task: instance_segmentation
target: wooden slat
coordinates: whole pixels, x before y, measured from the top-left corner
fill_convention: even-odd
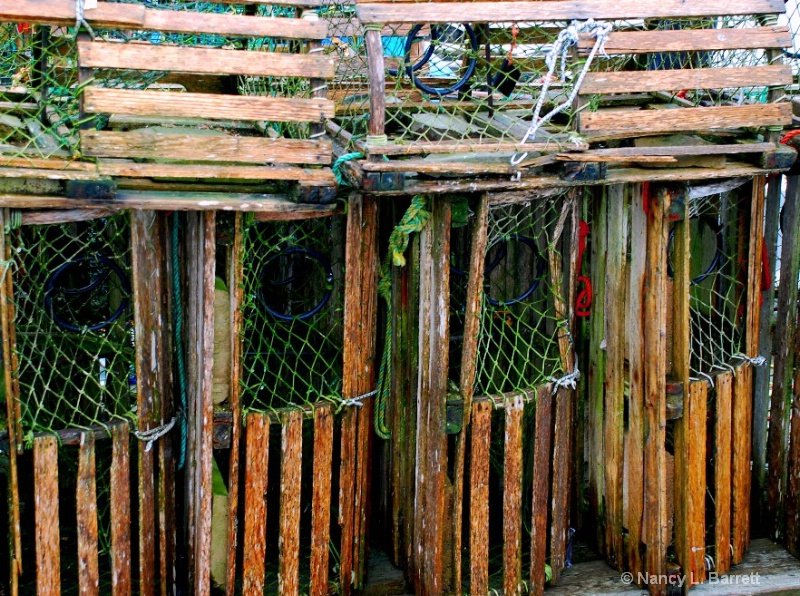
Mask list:
[[[328,572],[331,502],[331,477],[333,430],[333,417],[329,407],[321,407],[314,410],[314,439],[313,462],[312,510],[311,560],[310,596],[328,596]]]
[[[553,450],[552,499],[552,520],[550,542],[550,560],[553,582],[557,582],[565,567],[569,520],[569,487],[571,471],[569,454],[570,450],[569,441],[572,428],[571,396],[572,390],[561,386],[555,396],[555,422],[553,434]]]
[[[707,455],[706,450],[706,424],[708,383],[703,381],[689,383],[688,410],[684,408],[684,418],[687,423],[687,435],[686,439],[687,455],[686,461],[688,473],[684,479],[687,485],[688,500],[686,504],[687,510],[688,529],[687,544],[690,558],[683,567],[684,573],[689,573],[689,580],[692,584],[705,582],[706,577],[705,560],[706,548],[706,525],[706,493],[707,489],[706,472]]]
[[[335,109],[332,101],[321,98],[308,99],[252,96],[241,96],[195,93],[175,93],[159,91],[113,89],[90,87],[84,90],[84,109],[89,113],[106,113],[145,116],[176,117],[200,117],[208,119],[247,121],[294,122],[317,121],[333,117]]]
[[[0,0],[0,20],[23,22],[35,24],[74,25],[76,20],[76,4],[70,0]],[[86,11],[85,16],[91,23],[93,27],[106,28],[133,28],[143,25],[145,9],[143,5],[133,6],[128,6],[104,2],[99,2],[97,8]]]
[[[607,149],[594,149],[579,153],[561,153],[556,155],[556,159],[560,161],[595,161],[602,161],[608,158],[623,158],[627,161],[638,161],[638,158],[652,156],[672,156],[677,157],[701,155],[719,155],[749,153],[761,153],[775,150],[775,143],[763,142],[765,143],[744,143],[716,145],[712,144],[648,146],[611,148]]]
[[[131,574],[130,475],[129,442],[129,430],[127,424],[119,424],[112,429],[112,461],[110,473],[110,493],[111,541],[112,593],[115,596],[128,596],[132,594]]]
[[[606,349],[603,451],[604,455],[606,556],[613,564],[623,566],[623,504],[624,432],[625,346],[624,341],[607,341]],[[606,232],[607,236],[605,276],[605,329],[604,338],[624,338],[626,324],[624,296],[627,276],[627,212],[623,185],[614,185],[606,188],[607,214]]]
[[[141,130],[122,132],[88,130],[80,132],[83,155],[91,157],[138,158],[247,163],[331,164],[331,143],[327,141],[222,136],[200,136],[188,134],[154,134]]]
[[[35,438],[33,451],[34,459],[34,486],[36,537],[36,581],[37,593],[50,596],[58,596],[61,592],[59,512],[58,467],[58,443],[55,436],[50,435]]]
[[[733,375],[730,371],[716,376],[716,396],[714,458],[714,501],[715,555],[716,571],[721,574],[727,573],[731,565],[731,532],[732,444],[731,440],[732,424],[732,387]]]
[[[244,596],[260,596],[264,593],[265,573],[267,505],[266,496],[268,473],[269,441],[269,417],[258,413],[250,413],[247,417],[245,433],[246,438],[245,465],[243,558],[242,567],[243,583],[242,592]]]
[[[356,428],[357,419],[354,411],[354,407],[346,408],[342,417],[340,458],[341,456],[339,487],[339,517],[338,522],[341,528],[340,563],[340,578],[343,594],[349,595],[352,590],[353,550],[353,539],[355,514],[354,509],[355,492]]]
[[[626,511],[625,516],[628,529],[627,565],[636,578],[644,569],[642,554],[643,550],[644,462],[644,367],[645,351],[643,321],[643,302],[646,266],[646,216],[644,208],[644,194],[649,191],[642,184],[630,185],[631,233],[631,252],[629,285],[626,303],[627,312],[626,329],[626,345],[629,362],[630,392],[628,407],[628,426],[625,442],[626,463],[625,480]]]
[[[197,74],[220,74],[250,76],[272,76],[332,79],[336,70],[332,57],[321,54],[296,54],[249,51],[237,51],[207,48],[138,44],[121,44],[95,41],[78,43],[79,59],[82,67],[130,70],[153,70]]]
[[[282,443],[280,500],[278,593],[284,595],[297,595],[299,591],[300,518],[302,466],[302,435],[303,413],[299,411],[291,411],[284,415],[282,434]]]
[[[789,65],[777,65],[731,68],[707,68],[640,71],[600,72],[587,73],[580,90],[580,95],[666,91],[678,91],[686,89],[713,89],[777,85],[786,85],[792,82],[792,72]]]
[[[553,396],[551,387],[548,385],[538,389],[536,402],[534,446],[532,505],[531,561],[530,574],[531,594],[538,596],[543,594],[546,580],[545,567],[546,563],[548,506],[550,491],[551,450],[553,426]]]
[[[736,565],[742,561],[749,542],[748,521],[750,510],[749,490],[750,472],[750,443],[748,418],[751,410],[752,397],[751,392],[751,366],[741,366],[738,371],[734,380],[733,399],[732,448],[732,543],[733,547],[732,564]]]
[[[610,34],[604,46],[604,51],[610,55],[627,54],[625,55],[659,52],[673,52],[775,48],[788,48],[792,46],[792,38],[787,26],[775,26],[744,28],[724,28],[684,30],[638,31],[617,31]],[[583,35],[577,46],[582,53],[588,53],[594,45],[595,38]]]
[[[785,11],[783,3],[778,0],[712,0],[705,2],[694,0],[665,0],[657,4],[638,2],[634,0],[620,0],[612,3],[607,0],[564,0],[559,1],[524,2],[516,1],[460,3],[457,8],[459,20],[467,22],[565,21],[577,19],[621,19],[694,17],[755,14],[764,13],[781,13]],[[452,23],[454,6],[452,2],[433,2],[427,3],[395,2],[391,1],[385,2],[358,3],[357,15],[362,24],[379,23]]]
[[[743,127],[753,127],[790,124],[792,115],[791,106],[787,103],[734,106],[722,106],[695,108],[685,108],[666,110],[635,110],[623,112],[603,111],[581,114],[579,127],[582,133],[606,134],[629,133],[632,137],[648,133],[661,133],[685,131],[697,131]]]
[[[218,0],[218,3],[233,5],[267,5],[290,6],[306,8],[312,8],[325,6],[324,0],[249,0]]]
[[[78,539],[78,570],[79,592],[81,596],[99,595],[98,542],[98,526],[96,488],[95,443],[93,433],[82,433],[79,453],[76,504]]]
[[[522,421],[524,406],[523,394],[518,394],[505,402],[505,425],[503,495],[503,595],[513,596],[521,593],[522,588],[521,575],[521,552],[522,524],[521,520],[522,504],[523,451],[522,444]]]
[[[489,454],[490,449],[492,404],[488,401],[481,401],[473,405],[471,432],[470,477],[470,541],[469,545],[470,561],[470,593],[475,596],[488,594],[489,550]]]

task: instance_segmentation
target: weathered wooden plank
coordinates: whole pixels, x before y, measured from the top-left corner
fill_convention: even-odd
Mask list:
[[[480,333],[480,316],[482,305],[486,246],[487,242],[489,194],[482,194],[478,200],[470,247],[470,258],[464,321],[464,338],[462,346],[459,388],[464,404],[462,430],[456,438],[453,489],[453,500],[452,553],[453,590],[459,590],[462,583],[462,542],[465,458],[467,447],[467,430],[469,426],[476,370],[478,345]]]
[[[79,592],[82,596],[99,595],[98,545],[98,527],[96,489],[96,477],[94,439],[94,433],[82,433],[79,453],[76,504],[78,539],[78,570]]]
[[[503,593],[510,596],[522,593],[521,570],[521,551],[522,525],[521,521],[522,503],[522,478],[523,474],[522,459],[522,419],[524,408],[524,400],[520,393],[505,402],[504,478],[503,483]]]
[[[311,561],[310,596],[328,596],[328,571],[331,504],[331,477],[333,434],[333,417],[329,407],[321,407],[314,410],[314,438],[313,461]]]
[[[686,503],[688,527],[687,545],[690,557],[682,567],[684,572],[689,574],[689,580],[692,584],[705,582],[706,576],[705,560],[706,550],[706,506],[706,493],[707,489],[706,472],[707,455],[706,450],[706,422],[708,385],[706,381],[689,383],[688,411],[684,406],[684,420],[686,420],[687,474],[683,480],[687,483],[688,502]]]
[[[113,89],[90,87],[84,90],[84,109],[89,113],[106,113],[145,116],[182,117],[199,117],[210,119],[252,121],[293,122],[318,121],[334,116],[334,105],[332,101],[321,98],[308,99],[252,96],[240,96],[194,93],[171,93],[160,91]]]
[[[299,590],[300,517],[302,466],[302,435],[303,413],[299,411],[286,412],[283,418],[280,497],[279,560],[278,590],[280,594],[297,595]]]
[[[68,0],[0,0],[0,20],[23,22],[34,24],[70,25],[74,26],[76,19],[76,4]],[[122,6],[106,2],[99,2],[97,8],[86,11],[85,15],[92,25],[101,28],[132,28],[141,26],[144,21],[145,9],[143,5],[133,6]]]
[[[545,567],[546,563],[548,506],[550,491],[551,450],[553,427],[553,395],[551,387],[547,385],[538,389],[537,394],[535,420],[532,505],[531,561],[530,574],[530,593],[536,596],[543,594],[546,580]]]
[[[555,424],[553,434],[554,449],[553,454],[552,495],[552,521],[550,543],[550,556],[552,572],[552,582],[557,582],[565,566],[569,523],[569,487],[571,471],[569,442],[572,428],[571,389],[560,387],[555,396]]]
[[[335,72],[333,58],[320,54],[296,54],[248,51],[236,51],[206,48],[135,44],[121,44],[94,41],[78,43],[80,64],[85,67],[130,70],[152,70],[176,72],[191,74],[221,74],[247,76],[275,76],[332,79]]]
[[[580,89],[580,95],[640,92],[675,91],[686,89],[714,89],[756,86],[785,85],[791,82],[792,78],[791,68],[787,65],[777,65],[730,68],[706,68],[645,71],[596,72],[587,74]]]
[[[149,134],[146,129],[125,132],[86,130],[80,132],[83,155],[94,157],[136,158],[205,161],[219,161],[239,163],[260,163],[331,164],[331,143],[327,141],[290,139],[275,139],[251,137],[237,137],[224,135],[202,136],[187,134]]]
[[[243,583],[242,592],[244,596],[262,595],[264,591],[265,575],[267,505],[266,497],[269,448],[269,418],[262,414],[253,412],[247,415],[245,434],[246,440],[245,465],[244,507],[243,561],[242,566]]]
[[[488,152],[551,152],[557,150],[559,146],[559,141],[563,141],[560,146],[569,141],[564,137],[563,139],[557,135],[549,142],[522,143],[510,141],[482,140],[475,139],[468,141],[444,141],[418,142],[406,144],[396,143],[389,143],[385,145],[366,146],[367,155],[406,155]],[[587,144],[580,140],[575,150],[585,150],[589,148]]]
[[[112,592],[113,596],[130,596],[132,592],[131,572],[130,479],[129,438],[128,424],[119,424],[112,429],[112,463],[110,473],[110,492]]]
[[[718,16],[784,12],[785,8],[778,0],[716,0],[705,2],[696,1],[666,0],[656,5],[629,0],[610,2],[606,0],[565,0],[529,3],[516,1],[462,3],[458,5],[459,20],[477,23],[512,21],[567,21],[577,19],[634,19]],[[454,6],[451,2],[409,3],[393,2],[373,2],[359,3],[357,7],[357,15],[362,24],[379,23],[452,23]]]
[[[626,54],[624,55],[660,52],[672,52],[775,48],[787,48],[792,46],[792,38],[787,26],[773,26],[746,28],[724,28],[684,30],[636,31],[617,31],[610,34],[604,46],[605,52],[610,55]],[[594,45],[594,37],[582,36],[578,46],[581,53],[587,54]]]
[[[795,556],[800,552],[800,469],[800,421],[797,416],[793,414],[790,426],[789,444],[787,468],[786,525],[786,546],[788,551]],[[792,398],[792,408],[795,413],[800,411],[800,391],[794,390]],[[796,354],[800,346],[800,325],[795,330],[794,340]],[[794,380],[794,388],[800,387],[800,371],[795,367]]]
[[[606,352],[605,379],[603,458],[604,462],[605,500],[606,558],[614,565],[622,566],[624,558],[623,551],[623,511],[624,427],[625,343],[617,339],[625,336],[625,303],[624,299],[627,274],[627,211],[623,185],[614,185],[606,188],[607,216],[606,230],[607,240],[605,251],[605,281],[604,296]]]
[[[491,436],[492,403],[484,401],[473,404],[471,431],[470,478],[470,542],[469,546],[470,558],[470,592],[475,596],[482,596],[488,593],[489,517],[489,456]]]
[[[736,565],[742,561],[750,539],[748,521],[750,510],[749,488],[750,478],[750,460],[749,419],[751,411],[752,398],[751,391],[752,386],[751,379],[752,368],[748,366],[743,366],[738,369],[734,382],[733,397],[732,454],[732,543],[733,547],[732,564]]]
[[[666,353],[666,251],[668,231],[668,213],[670,198],[667,192],[660,190],[657,194],[651,192],[646,222],[647,235],[646,264],[644,279],[643,309],[644,353],[644,501],[642,537],[646,545],[645,568],[652,578],[661,578],[648,585],[651,594],[666,594],[666,548],[664,530],[667,524],[666,489],[666,454],[665,445],[666,409],[666,363],[662,355]]]
[[[721,106],[667,110],[635,110],[623,112],[603,111],[580,114],[579,132],[597,134],[628,133],[632,136],[638,136],[646,133],[713,130],[718,129],[775,125],[784,125],[791,122],[791,106],[787,103],[780,104],[768,104],[733,106]]]
[[[731,531],[732,443],[731,439],[732,425],[732,387],[733,375],[730,371],[716,376],[716,398],[714,454],[714,503],[715,553],[716,571],[721,574],[727,573],[731,565]]]
[[[34,481],[36,540],[36,579],[37,593],[57,596],[61,593],[60,562],[59,501],[58,478],[58,443],[56,437],[51,435],[35,438],[33,451],[34,457]]]
[[[775,143],[764,142],[766,143],[743,143],[714,145],[716,144],[646,146],[627,147],[604,149],[594,149],[579,153],[565,153],[556,155],[556,159],[565,161],[574,160],[581,160],[592,161],[594,157],[599,161],[609,158],[625,158],[629,161],[636,161],[640,158],[651,156],[672,156],[676,157],[704,155],[717,155],[751,153],[761,153],[775,150]],[[657,140],[662,137],[652,137]]]
[[[356,438],[357,420],[354,407],[346,408],[342,416],[341,431],[339,495],[339,517],[338,522],[341,529],[340,562],[340,569],[339,576],[343,594],[348,596],[352,591],[353,551],[355,516],[354,505],[356,488],[355,484]]]
[[[370,110],[369,131],[370,135],[383,135],[385,131],[385,121],[386,117],[385,110],[385,83],[386,69],[384,63],[384,53],[381,32],[369,29],[364,34],[367,55],[370,83]]]
[[[635,578],[645,570],[642,557],[643,546],[644,468],[644,368],[645,348],[643,323],[644,309],[643,299],[646,269],[647,229],[644,201],[649,189],[646,185],[637,184],[630,187],[631,240],[630,277],[627,297],[626,344],[629,362],[630,392],[628,407],[628,428],[625,440],[626,465],[625,480],[625,518],[628,529],[627,564]]]

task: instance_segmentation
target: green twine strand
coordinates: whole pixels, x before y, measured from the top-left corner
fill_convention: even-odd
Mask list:
[[[391,434],[386,422],[386,408],[390,392],[391,364],[391,340],[393,335],[392,316],[392,288],[391,279],[392,265],[402,267],[406,266],[406,260],[404,254],[407,249],[411,235],[421,231],[431,216],[425,196],[418,195],[413,198],[409,207],[398,224],[391,233],[389,241],[389,250],[381,266],[380,277],[378,284],[378,294],[385,300],[387,313],[384,346],[379,372],[374,423],[376,434],[383,439],[389,439]]]
[[[179,383],[181,410],[179,415],[181,439],[178,468],[182,470],[185,464],[188,431],[186,418],[187,404],[186,381],[186,373],[182,342],[182,323],[180,266],[179,257],[179,215],[176,211],[173,215],[172,239],[173,280],[174,302],[174,314],[175,322],[174,331],[178,378]]]

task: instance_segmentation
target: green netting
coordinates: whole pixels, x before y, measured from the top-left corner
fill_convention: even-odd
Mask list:
[[[25,431],[53,431],[72,427],[85,428],[135,416],[136,393],[133,316],[131,289],[130,244],[129,223],[126,214],[89,221],[64,224],[24,226],[9,233],[7,239],[12,248],[17,368],[16,375],[19,380],[22,424]]]
[[[325,399],[339,404],[342,397],[342,375],[344,276],[344,217],[335,217],[283,222],[251,222],[244,231],[243,267],[244,271],[242,383],[243,405],[246,409],[265,410],[291,406],[306,407]]]
[[[564,272],[569,270],[569,252],[564,252],[564,238],[555,238],[557,224],[563,210],[570,210],[572,205],[565,195],[548,198],[534,198],[523,204],[491,206],[489,212],[488,235],[474,395],[499,395],[507,392],[533,388],[564,372],[560,356],[558,338],[565,330],[566,321],[559,321],[556,315],[554,301],[555,294],[548,262],[548,248],[552,247],[562,260]],[[466,268],[469,252],[464,236],[469,234],[469,227],[453,230],[453,265],[451,269],[451,331],[454,349],[460,350],[463,334],[464,302],[467,280]],[[461,362],[456,352],[451,361]],[[451,371],[451,378],[457,379],[457,371]]]

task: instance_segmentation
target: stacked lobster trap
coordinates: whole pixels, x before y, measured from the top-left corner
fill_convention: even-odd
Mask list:
[[[784,51],[792,44],[787,27],[777,22],[785,7],[780,2],[750,2],[735,6],[724,4],[671,4],[658,7],[601,3],[590,8],[559,4],[491,5],[467,2],[458,3],[459,22],[454,22],[452,3],[361,2],[328,4],[322,13],[331,23],[331,45],[340,59],[331,92],[337,103],[337,117],[328,128],[348,151],[348,159],[363,159],[349,177],[368,191],[431,192],[448,185],[451,191],[469,187],[442,178],[491,178],[500,189],[500,177],[511,176],[508,188],[523,188],[525,181],[551,173],[570,180],[614,179],[614,167],[638,167],[722,167],[740,162],[786,168],[786,159],[770,136],[758,137],[759,131],[789,123],[792,115],[784,90],[794,79]]]
[[[591,265],[596,305],[589,323],[586,450],[588,463],[588,493],[590,510],[601,522],[597,529],[598,542],[608,561],[636,577],[684,577],[688,585],[704,582],[709,571],[723,573],[742,560],[750,540],[751,478],[751,433],[753,426],[753,378],[755,367],[764,364],[758,353],[765,179],[758,177],[674,186],[649,184],[607,188],[596,193]],[[656,594],[667,589],[666,581],[648,587]]]

